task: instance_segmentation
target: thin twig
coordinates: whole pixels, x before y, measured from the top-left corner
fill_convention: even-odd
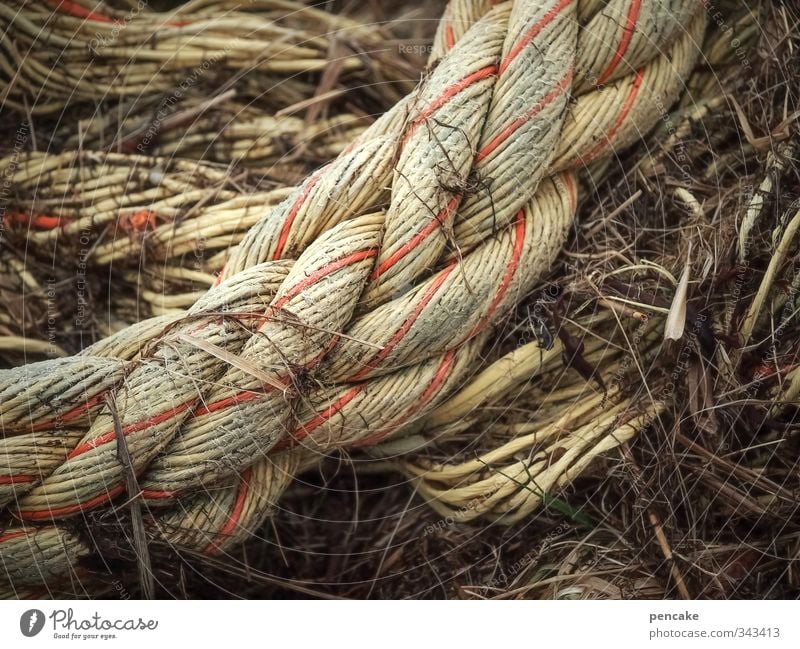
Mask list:
[[[144,525],[140,498],[138,497],[140,490],[135,471],[116,405],[113,393],[109,393],[106,397],[106,401],[112,416],[117,439],[117,456],[122,466],[127,492],[130,498],[128,505],[131,515],[132,537],[134,551],[137,557],[137,564],[143,599],[154,599],[154,581],[150,557]]]

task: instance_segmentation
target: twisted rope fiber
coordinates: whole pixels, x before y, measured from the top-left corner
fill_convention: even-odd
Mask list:
[[[128,329],[74,357],[33,364],[0,374],[0,423],[3,429],[0,503],[20,522],[0,532],[0,557],[13,584],[39,582],[69,569],[90,547],[62,520],[106,505],[126,490],[116,448],[119,431],[124,435],[145,501],[152,505],[151,530],[166,542],[206,552],[224,552],[258,528],[293,475],[333,449],[377,443],[430,410],[471,374],[493,324],[522,298],[560,250],[577,205],[575,168],[633,143],[657,121],[662,105],[674,101],[695,59],[706,19],[696,2],[611,2],[606,10],[630,17],[632,4],[666,26],[680,20],[667,47],[655,40],[644,63],[602,86],[580,91],[588,79],[575,65],[584,60],[615,62],[615,54],[589,57],[581,53],[593,24],[609,32],[590,43],[622,53],[608,79],[627,66],[626,49],[642,39],[618,34],[618,23],[593,16],[579,33],[575,2],[519,0],[490,8],[456,40],[440,25],[435,52],[446,52],[421,86],[360,136],[339,158],[317,172],[254,226],[231,255],[217,285],[181,317],[159,318]],[[105,399],[113,392],[121,432]]]

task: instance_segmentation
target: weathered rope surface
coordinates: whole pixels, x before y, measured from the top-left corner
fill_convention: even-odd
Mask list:
[[[294,473],[335,448],[374,445],[429,411],[471,373],[492,325],[524,296],[559,251],[577,205],[574,169],[635,142],[676,98],[697,55],[706,20],[701,6],[694,2],[613,1],[603,10],[618,17],[611,22],[569,0],[519,0],[494,6],[467,28],[459,2],[450,6],[450,21],[464,31],[453,35],[443,22],[435,51],[446,52],[421,86],[360,136],[339,158],[315,173],[253,227],[230,256],[218,284],[181,317],[169,317],[128,329],[75,357],[33,364],[0,374],[1,457],[0,500],[10,522],[0,535],[0,559],[14,584],[38,581],[69,569],[78,555],[91,551],[66,519],[107,505],[125,492],[124,472],[117,455],[117,440],[123,434],[145,501],[152,505],[152,530],[167,541],[206,552],[225,551],[259,526]],[[672,37],[663,42],[635,35],[653,22]],[[585,70],[599,70],[604,86],[592,86]],[[585,47],[610,49],[611,53],[585,54]],[[590,22],[579,31],[578,14]]]

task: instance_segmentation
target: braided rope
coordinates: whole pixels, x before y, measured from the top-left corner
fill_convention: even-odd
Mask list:
[[[7,527],[0,537],[0,557],[19,584],[67,569],[88,546],[79,547],[63,520],[104,506],[125,492],[122,468],[117,458],[117,438],[123,434],[146,502],[170,509],[152,509],[152,531],[170,542],[212,553],[227,549],[261,524],[292,475],[333,449],[377,443],[429,411],[469,375],[494,323],[526,294],[560,249],[577,207],[575,169],[632,143],[655,124],[664,105],[674,102],[695,59],[706,21],[701,9],[680,11],[657,0],[617,4],[647,6],[646,15],[674,35],[670,43],[652,47],[645,64],[597,88],[575,78],[576,61],[614,61],[616,55],[583,55],[587,42],[622,54],[634,43],[638,62],[646,38],[615,36],[617,22],[598,21],[598,28],[614,32],[587,39],[578,28],[574,1],[519,0],[490,8],[451,45],[446,27],[440,30],[435,51],[446,52],[421,86],[360,136],[342,155],[312,176],[252,228],[231,255],[216,285],[181,317],[158,320],[121,333],[75,357],[38,363],[0,373],[0,456],[11,460],[0,468],[2,502],[22,525]],[[119,412],[119,430],[105,398],[111,393]]]

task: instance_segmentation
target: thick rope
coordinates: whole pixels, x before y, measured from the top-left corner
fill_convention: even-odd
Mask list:
[[[630,0],[617,8],[628,17],[634,4],[672,35],[639,64],[651,20],[631,20],[628,38],[618,34],[618,21],[596,21],[601,34],[578,30],[576,3],[566,0],[521,0],[492,7],[451,44],[446,27],[440,30],[435,51],[447,52],[419,88],[361,135],[339,158],[319,171],[251,228],[229,259],[218,284],[180,318],[142,325],[71,358],[34,364],[0,373],[0,457],[12,458],[0,470],[3,503],[21,524],[8,526],[0,537],[0,557],[18,584],[67,570],[77,555],[88,552],[60,521],[107,505],[125,493],[124,471],[117,457],[118,435],[124,435],[145,502],[171,508],[153,512],[152,529],[166,541],[203,551],[225,551],[261,524],[293,474],[332,449],[378,443],[429,411],[470,374],[493,324],[526,294],[560,249],[577,207],[575,169],[632,143],[655,124],[663,109],[675,100],[696,58],[706,19],[699,4],[692,13],[681,3]],[[619,58],[604,87],[594,87],[575,75],[579,61],[606,61],[603,73]],[[633,42],[638,67],[615,76]],[[112,394],[120,420],[118,428],[106,399]],[[587,43],[616,53],[585,54]]]

